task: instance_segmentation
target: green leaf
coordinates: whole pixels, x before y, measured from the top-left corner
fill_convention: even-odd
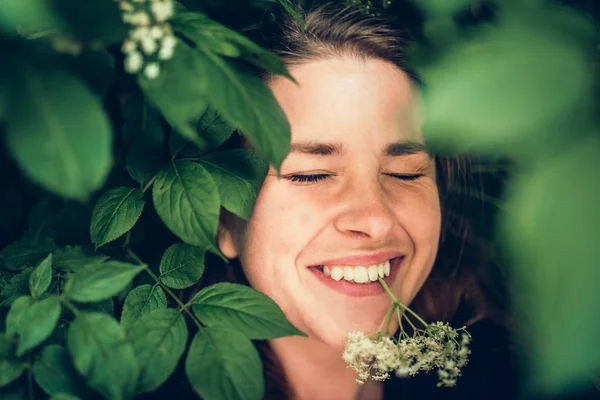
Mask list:
[[[243,60],[263,69],[288,78],[294,81],[285,64],[277,55],[264,49],[243,35],[209,18],[204,14],[197,12],[189,12],[180,14],[173,18],[171,22],[176,31],[181,33],[200,47],[208,51],[213,52],[228,57],[242,58]]]
[[[179,155],[187,157],[195,157],[209,150],[216,148],[225,142],[232,134],[235,129],[225,122],[217,111],[211,107],[207,107],[197,124],[197,130],[199,135],[206,140],[207,144],[205,148],[201,149],[196,146],[191,142],[178,135],[170,135],[169,145],[172,156],[175,157]]]
[[[64,291],[67,298],[82,302],[93,302],[107,299],[116,295],[128,285],[138,273],[144,269],[144,265],[137,265],[115,261],[108,261],[101,264],[93,264],[87,265],[71,276],[66,282]]]
[[[24,313],[30,306],[36,302],[32,297],[28,296],[23,296],[16,299],[12,304],[6,318],[6,335],[10,337],[18,335],[21,330],[21,319]]]
[[[136,359],[141,368],[136,390],[138,394],[152,391],[165,382],[175,369],[187,345],[188,331],[185,321],[181,314],[180,310],[172,309],[156,309],[144,315],[131,325],[127,332],[128,340],[132,343]]]
[[[17,359],[14,354],[14,343],[4,334],[0,332],[0,387],[5,386],[17,379],[22,374],[26,367],[26,363]]]
[[[50,286],[52,279],[52,254],[50,254],[35,268],[30,276],[29,283],[29,289],[33,297],[38,298],[47,291]]]
[[[35,235],[31,233],[26,233],[22,238],[12,243],[5,247],[0,251],[0,266],[9,270],[16,271],[37,265],[50,253],[56,249],[56,245],[50,237]]]
[[[563,33],[538,20],[530,21],[525,20],[516,23],[511,21],[480,34],[472,41],[461,46],[423,73],[424,80],[427,86],[426,104],[427,116],[424,132],[427,142],[441,148],[445,146],[458,151],[476,150],[496,155],[503,153],[529,156],[530,150],[554,144],[556,140],[548,140],[547,134],[559,121],[569,120],[565,135],[572,129],[572,113],[590,93],[592,74],[589,68],[588,55],[580,45],[568,40]],[[561,95],[557,96],[554,88],[560,76]]]
[[[85,199],[94,191],[101,187],[111,167],[112,139],[110,124],[99,100],[84,84],[74,77],[58,69],[37,69],[25,63],[18,68],[20,75],[15,77],[14,89],[11,95],[11,107],[6,128],[6,143],[12,155],[28,178],[54,193],[68,198]]]
[[[61,313],[61,305],[58,297],[52,296],[31,305],[28,309],[24,311],[21,317],[19,327],[19,342],[17,348],[17,356],[21,356],[27,351],[39,345],[52,334],[56,326]]]
[[[161,73],[156,79],[150,80],[139,74],[138,81],[140,86],[149,100],[163,115],[166,119],[179,133],[202,149],[207,146],[206,140],[197,134],[195,127],[195,123],[207,107],[206,97],[207,93],[206,86],[206,78],[197,74],[199,59],[198,54],[185,43],[179,40],[172,59],[161,64]]]
[[[199,52],[199,60],[196,72],[206,77],[206,91],[211,94],[208,100],[213,107],[218,110],[229,124],[238,128],[247,136],[260,154],[272,163],[277,170],[289,152],[291,136],[289,124],[287,118],[270,89],[261,80],[257,75],[248,68],[238,63],[224,59],[219,56],[209,52]]]
[[[126,340],[116,320],[108,315],[100,313],[80,313],[69,327],[67,343],[75,368],[85,378],[86,384],[98,391],[108,399],[124,399],[132,397],[135,383],[138,375],[138,367],[134,356],[133,347]]]
[[[200,164],[190,161],[175,161],[159,173],[153,188],[153,199],[155,208],[158,214],[167,227],[176,235],[188,244],[203,248],[207,248],[216,254],[221,255],[215,242],[220,210],[218,189],[209,173]]]
[[[156,174],[167,161],[163,149],[165,140],[161,120],[159,114],[145,103],[141,101],[139,113],[132,121],[126,121],[123,126],[123,130],[134,137],[132,144],[127,153],[126,166],[127,170],[131,177],[143,186],[149,183]]]
[[[109,257],[94,251],[93,249],[85,248],[81,246],[66,246],[63,248],[59,249],[53,254],[52,265],[55,269],[67,272],[75,272],[88,264],[99,264],[107,260]]]
[[[66,348],[56,345],[49,345],[44,347],[34,364],[33,369],[34,376],[37,383],[46,393],[50,395],[67,394],[84,398],[89,398],[90,394],[88,389],[82,383],[79,375],[72,364],[70,356]]]
[[[240,332],[223,328],[209,327],[199,331],[192,341],[185,364],[186,374],[196,393],[206,400],[218,400],[222,399],[237,400],[258,400],[262,398],[264,390],[264,380],[261,361],[256,349],[250,340]]]
[[[163,284],[171,288],[178,289],[184,289],[198,282],[204,270],[204,249],[181,243],[176,243],[168,248],[165,252],[160,263],[160,279]]]
[[[288,0],[278,0],[279,2],[285,9],[296,21],[304,33],[305,29],[304,23],[302,18],[289,2]]]
[[[192,308],[194,313],[204,325],[232,329],[242,332],[246,336],[252,339],[271,339],[284,336],[293,335],[306,336],[288,321],[278,305],[267,296],[247,286],[224,282],[212,285],[201,290],[192,300]]]
[[[588,139],[573,142],[563,148],[563,153],[546,160],[530,172],[521,176],[511,187],[507,208],[512,211],[506,214],[502,235],[508,246],[514,267],[511,274],[515,296],[517,327],[528,353],[528,383],[541,394],[557,394],[587,380],[600,365],[600,353],[593,350],[600,335],[600,315],[596,307],[600,302],[600,292],[596,289],[600,278],[599,258],[600,215],[595,211],[600,203],[600,181],[596,178],[600,167],[600,141],[595,131]]]
[[[139,218],[144,208],[143,192],[139,189],[126,187],[116,187],[104,193],[98,200],[93,210],[90,228],[90,233],[91,239],[97,248],[120,237],[131,229],[135,224]]]
[[[2,5],[2,9],[0,12],[0,28],[11,34],[16,34],[17,30],[28,32],[32,32],[41,31],[49,29],[56,29],[61,27],[61,21],[59,16],[55,14],[55,11],[49,2],[44,0],[5,0]]]
[[[144,315],[155,309],[163,309],[167,307],[167,302],[165,294],[161,287],[157,285],[140,285],[130,291],[124,303],[120,322],[122,326],[126,328]]]
[[[33,268],[29,268],[12,277],[8,284],[5,286],[0,294],[0,305],[5,307],[9,306],[17,299],[22,296],[30,296],[29,287],[29,280],[30,276],[33,271]]]
[[[251,151],[246,149],[235,149],[209,153],[198,160],[212,176],[218,188],[222,206],[245,220],[249,219],[258,194],[268,170],[268,164]]]

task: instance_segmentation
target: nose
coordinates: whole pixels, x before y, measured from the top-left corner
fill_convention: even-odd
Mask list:
[[[395,222],[395,217],[389,206],[387,197],[380,186],[378,182],[361,183],[357,182],[350,187],[346,188],[340,199],[342,207],[335,220],[335,225],[337,230],[347,235],[368,237],[373,241],[385,241],[391,233]]]

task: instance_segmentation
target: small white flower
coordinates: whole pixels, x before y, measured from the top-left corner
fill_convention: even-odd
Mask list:
[[[139,72],[143,65],[143,58],[140,52],[134,51],[127,54],[125,58],[124,64],[125,70],[129,73],[133,74]]]
[[[148,55],[152,54],[156,52],[158,48],[158,44],[157,43],[154,39],[147,37],[143,38],[140,43],[143,51]]]
[[[148,79],[154,79],[158,76],[160,72],[160,68],[158,63],[148,63],[144,71],[145,74]]]
[[[119,2],[119,6],[122,11],[132,11],[135,9],[133,5],[130,3],[124,0],[123,0]]]
[[[174,5],[172,1],[168,0],[167,1],[153,0],[151,6],[152,11],[157,21],[163,22],[170,18],[174,13]]]
[[[176,40],[174,36],[168,36],[164,38],[163,39],[161,43],[161,48],[158,55],[159,59],[163,60],[167,60],[172,58],[174,51],[174,47],[176,43]]]
[[[130,13],[129,20],[126,22],[129,22],[134,25],[142,26],[146,26],[150,25],[151,21],[149,14],[143,11],[141,11],[131,14]]]
[[[142,26],[130,31],[130,35],[133,39],[138,40],[140,40],[151,37],[150,28],[145,26]]]
[[[150,28],[150,37],[154,39],[159,39],[163,37],[164,36],[164,32],[163,28],[157,25],[154,26]]]
[[[137,45],[135,41],[131,40],[127,39],[129,40],[125,40],[121,48],[122,52],[127,53],[125,54],[130,53],[137,50]]]

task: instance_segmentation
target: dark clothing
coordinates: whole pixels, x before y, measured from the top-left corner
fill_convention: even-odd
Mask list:
[[[591,382],[578,394],[572,394],[556,397],[527,397],[520,395],[519,390],[520,386],[515,347],[510,345],[507,332],[502,328],[487,321],[480,321],[467,329],[472,336],[471,351],[468,364],[464,367],[455,387],[437,387],[438,378],[435,370],[408,378],[392,378],[385,382],[384,389],[384,400],[510,400],[515,399],[538,400],[575,400],[600,399],[600,393]]]

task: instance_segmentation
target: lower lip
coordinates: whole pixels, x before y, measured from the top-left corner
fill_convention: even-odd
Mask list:
[[[378,281],[366,284],[349,282],[343,279],[336,281],[322,272],[317,268],[311,266],[310,270],[320,281],[328,287],[343,294],[353,297],[361,297],[379,295],[386,291]],[[390,260],[390,275],[383,278],[386,283],[389,287],[394,280],[403,257],[399,257]]]

